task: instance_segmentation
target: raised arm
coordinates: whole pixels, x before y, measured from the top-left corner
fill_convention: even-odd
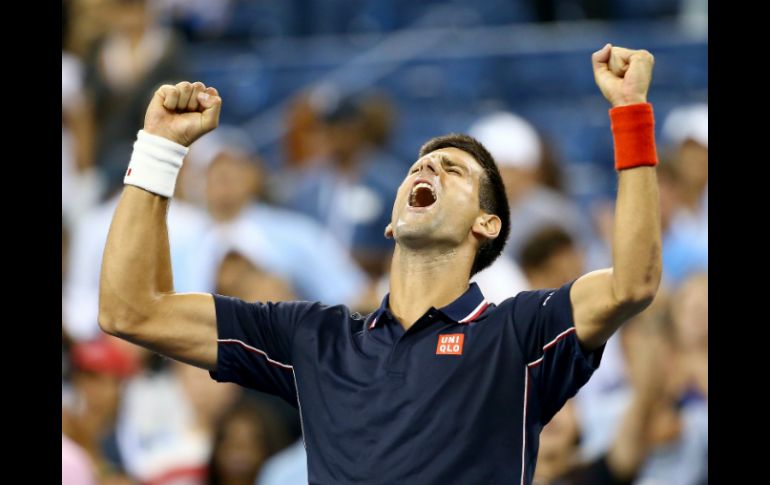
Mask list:
[[[146,113],[144,129],[139,135],[126,178],[126,185],[112,221],[104,253],[100,283],[99,323],[102,330],[175,359],[211,370],[215,369],[217,354],[217,330],[213,297],[209,294],[174,294],[166,217],[178,170],[190,144],[217,126],[221,104],[217,91],[200,83],[183,82],[174,86],[164,85],[155,92]]]
[[[661,237],[658,187],[655,166],[656,162],[651,107],[646,102],[654,61],[650,52],[613,47],[609,44],[592,56],[594,73],[597,84],[612,106],[611,115],[615,140],[616,167],[619,171],[619,183],[614,224],[612,268],[595,271],[582,276],[573,284],[570,295],[577,336],[585,350],[593,350],[605,343],[621,324],[647,307],[655,297],[661,276]]]

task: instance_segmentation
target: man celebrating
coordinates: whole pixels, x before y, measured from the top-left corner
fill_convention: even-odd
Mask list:
[[[389,293],[378,310],[364,318],[345,307],[308,302],[250,303],[219,295],[174,293],[165,216],[183,158],[190,143],[217,126],[221,103],[217,91],[200,83],[161,86],[151,101],[125,179],[127,185],[113,219],[103,259],[99,319],[102,330],[178,360],[208,369],[213,377],[281,396],[299,408],[308,456],[309,479],[312,484],[532,483],[540,429],[586,381],[598,365],[604,344],[623,322],[644,309],[656,294],[661,272],[659,213],[652,108],[646,101],[654,61],[649,52],[606,46],[592,57],[595,80],[609,102],[619,182],[613,248],[613,267],[589,273],[557,289],[523,292],[497,305],[489,304],[469,277],[492,263],[501,252],[510,229],[509,212],[501,177],[488,151],[475,140],[465,135],[448,135],[427,141],[400,187],[385,234],[395,240]]]

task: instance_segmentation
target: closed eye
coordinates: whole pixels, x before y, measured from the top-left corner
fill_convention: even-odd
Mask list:
[[[463,175],[463,171],[461,169],[456,163],[445,156],[441,156],[441,161],[444,168],[447,172],[452,173],[458,175]]]
[[[444,165],[444,169],[449,173],[455,174],[458,175],[462,175],[463,173],[459,166],[458,166],[454,164],[445,163]]]

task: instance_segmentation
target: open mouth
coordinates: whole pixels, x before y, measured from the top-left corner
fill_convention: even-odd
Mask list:
[[[410,207],[422,208],[432,206],[437,200],[433,187],[427,182],[418,182],[411,190],[408,203]]]

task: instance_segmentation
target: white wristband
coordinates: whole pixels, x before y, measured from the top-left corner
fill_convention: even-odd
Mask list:
[[[137,136],[130,162],[124,178],[124,183],[142,188],[155,194],[170,198],[173,196],[178,173],[189,149],[163,137],[150,134],[140,129]]]

